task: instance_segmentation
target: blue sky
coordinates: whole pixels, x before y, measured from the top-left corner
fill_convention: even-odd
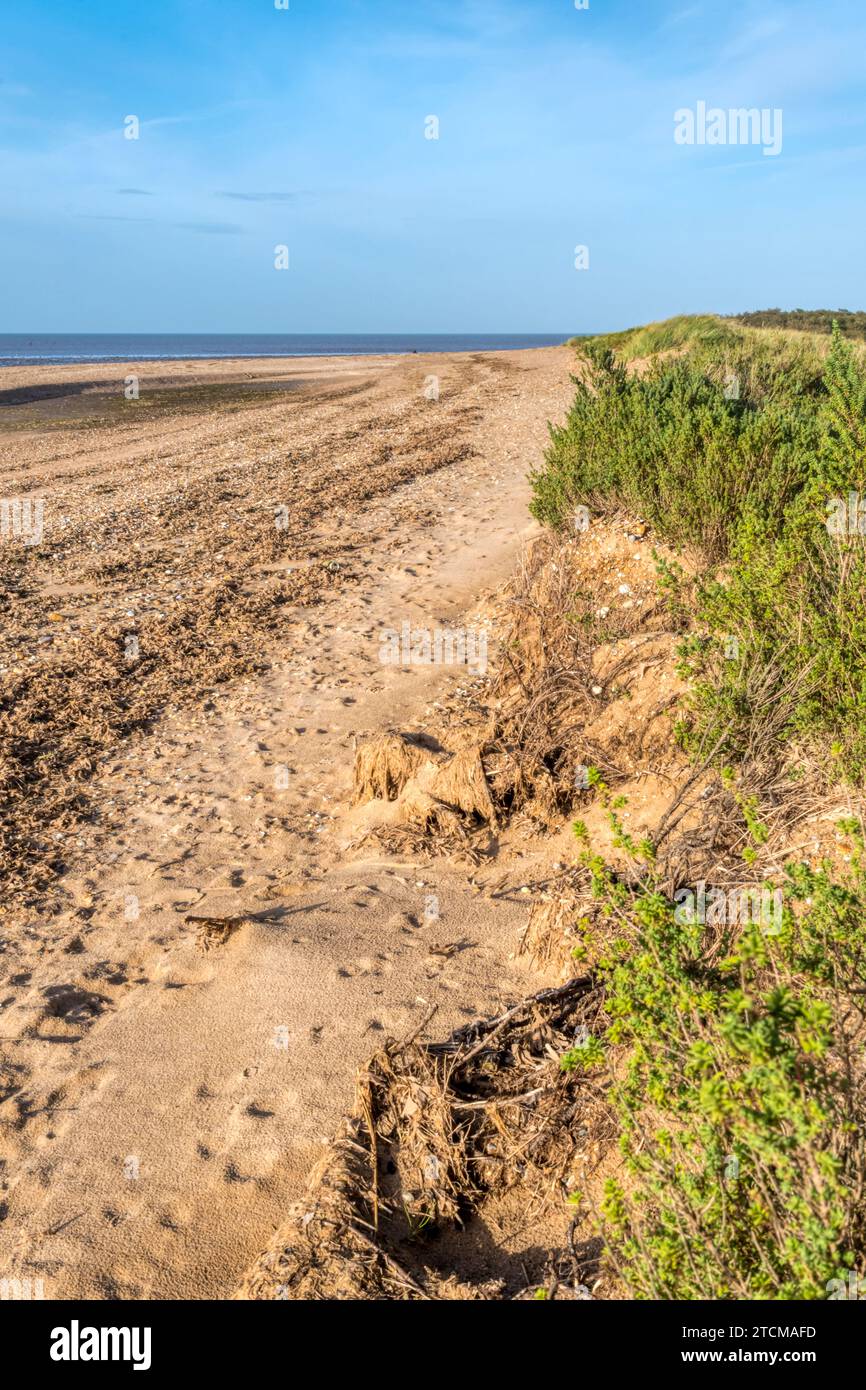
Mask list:
[[[588,11],[561,0],[295,0],[287,12],[268,0],[78,0],[69,4],[9,0],[0,32],[0,331],[550,332],[612,329],[677,313],[767,307],[866,307],[866,257],[863,252],[866,157],[866,7],[854,0],[679,0],[591,0]],[[785,141],[777,158],[751,146],[681,146],[673,141],[674,111],[698,103],[782,109]],[[273,269],[277,244],[290,247],[290,270]],[[577,244],[589,246],[590,270],[573,268]],[[124,117],[140,118],[140,139],[124,139]],[[425,140],[425,118],[439,117],[439,140]]]

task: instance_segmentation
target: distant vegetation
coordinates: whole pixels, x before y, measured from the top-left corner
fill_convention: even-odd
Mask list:
[[[677,319],[582,342],[576,398],[564,427],[553,430],[545,465],[533,478],[535,517],[555,527],[573,527],[576,508],[643,517],[658,536],[683,553],[683,564],[657,561],[663,599],[683,636],[680,659],[693,691],[678,734],[697,763],[714,766],[737,800],[743,826],[739,866],[754,864],[768,836],[755,799],[737,792],[742,771],[760,769],[775,815],[806,755],[830,782],[863,783],[866,753],[866,506],[866,353],[842,336],[768,331],[709,316]],[[832,865],[776,864],[764,886],[783,895],[784,913],[770,932],[762,924],[725,928],[677,919],[669,866],[658,866],[651,840],[634,847],[620,823],[619,840],[635,858],[631,874],[615,873],[575,826],[612,934],[588,939],[583,958],[606,983],[607,1049],[622,1057],[613,1094],[630,1180],[608,1184],[601,1225],[624,1282],[636,1297],[684,1299],[823,1298],[848,1269],[863,1275],[866,1252],[866,1153],[859,1137],[866,1118],[866,847],[856,818],[838,821],[839,839],[848,837],[850,872],[838,878]]]
[[[738,328],[770,329],[830,335],[835,323],[843,337],[866,340],[866,311],[832,310],[794,310],[769,309],[730,316],[704,315],[679,316],[660,322],[602,335],[580,335],[569,340],[569,345],[577,347],[589,341],[602,342],[625,361],[658,352],[680,349],[688,345],[720,346],[738,341]]]
[[[759,311],[754,311],[734,316],[734,321],[742,325],[759,328],[772,328],[829,334],[836,322],[843,336],[866,340],[866,312],[845,310],[808,310],[798,309],[787,311],[776,308]]]

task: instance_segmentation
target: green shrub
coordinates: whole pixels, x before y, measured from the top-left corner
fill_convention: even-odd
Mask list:
[[[575,954],[605,982],[609,1027],[603,1047],[573,1048],[561,1061],[565,1069],[597,1070],[608,1057],[629,1182],[609,1181],[600,1218],[609,1249],[633,1296],[656,1299],[820,1299],[866,1256],[866,1146],[862,1144],[866,1026],[866,873],[860,827],[847,825],[858,846],[848,878],[834,878],[829,867],[791,866],[779,886],[783,907],[771,922],[727,916],[721,925],[684,918],[668,895],[670,863],[657,868],[654,845],[629,838],[602,783],[596,787],[609,810],[615,845],[635,860],[626,882],[586,847],[582,856],[611,931],[583,932]],[[533,514],[548,525],[571,526],[576,506],[638,514],[673,548],[689,552],[683,563],[657,557],[660,595],[683,638],[679,667],[692,686],[677,729],[685,745],[703,758],[711,748],[729,786],[728,760],[779,765],[790,739],[810,740],[853,779],[866,772],[866,536],[860,534],[859,501],[866,531],[866,375],[863,351],[836,332],[824,342],[700,319],[679,320],[581,344],[575,401],[564,427],[552,430],[545,466],[533,477]],[[735,797],[752,841],[742,858],[752,865],[767,835],[755,797]],[[834,532],[827,525],[853,498],[855,527]],[[574,833],[588,845],[587,825],[577,822]],[[662,353],[628,371],[627,362]]]
[[[827,1298],[831,1282],[861,1264],[866,1243],[866,1151],[861,1139],[865,1098],[866,876],[861,826],[850,819],[839,825],[857,844],[848,878],[835,881],[828,866],[789,865],[782,885],[762,884],[749,894],[724,895],[722,913],[700,911],[694,894],[670,899],[655,876],[655,855],[640,848],[628,884],[588,848],[581,855],[610,928],[587,936],[581,958],[605,985],[606,1035],[591,1049],[574,1049],[562,1059],[563,1070],[599,1068],[605,1051],[613,1063],[612,1100],[631,1183],[608,1179],[599,1216],[606,1243],[625,1284],[636,1298],[751,1300],[758,1298]],[[766,838],[751,801],[741,805],[754,841]],[[614,830],[622,830],[615,811],[609,810]],[[619,844],[634,849],[623,832]],[[602,800],[613,806],[602,783]]]
[[[544,468],[533,475],[533,514],[554,527],[568,525],[578,504],[602,512],[623,508],[642,516],[664,540],[699,557],[699,578],[691,598],[694,613],[714,639],[690,670],[696,682],[690,733],[706,747],[707,736],[724,737],[720,757],[744,756],[764,729],[781,738],[799,734],[827,736],[840,743],[849,773],[859,777],[866,765],[866,542],[861,535],[831,536],[826,526],[832,499],[866,494],[866,379],[861,352],[835,332],[823,356],[809,339],[728,328],[729,337],[713,338],[701,319],[686,351],[630,373],[603,338],[584,344],[574,404],[562,429],[553,429]],[[668,335],[653,325],[651,340],[682,339],[684,321],[675,320]],[[742,658],[733,664],[721,654],[733,637]]]
[[[828,334],[832,331],[834,324],[838,324],[841,334],[851,338],[866,338],[866,315],[863,311],[835,310],[805,310],[799,309],[784,311],[776,308],[733,316],[733,322],[758,328],[770,328]]]
[[[608,1181],[601,1213],[602,1229],[624,1282],[635,1297],[653,1299],[826,1299],[830,1280],[844,1277],[863,1257],[866,1159],[860,1132],[863,1112],[866,968],[866,877],[858,858],[848,882],[835,882],[827,869],[791,868],[780,891],[781,912],[713,927],[687,917],[649,876],[640,888],[622,886],[599,859],[587,855],[595,886],[619,932],[596,965],[607,986],[608,1049],[628,1048],[628,1063],[612,1090],[630,1182]]]

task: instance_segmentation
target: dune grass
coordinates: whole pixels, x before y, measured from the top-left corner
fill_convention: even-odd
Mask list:
[[[615,351],[624,363],[656,353],[700,345],[708,347],[722,347],[737,340],[737,329],[716,315],[690,316],[682,315],[660,322],[605,335],[598,335],[588,340],[573,339],[572,344],[576,346],[591,342],[598,347]]]

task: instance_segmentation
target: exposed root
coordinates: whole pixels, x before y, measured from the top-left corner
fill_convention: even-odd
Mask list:
[[[219,918],[187,914],[184,921],[188,924],[193,924],[197,926],[196,943],[197,949],[204,953],[223,947],[234,932],[248,920],[246,917]]]
[[[443,1043],[388,1042],[359,1076],[355,1108],[312,1176],[307,1196],[247,1275],[236,1296],[245,1299],[496,1299],[522,1297],[532,1279],[471,1281],[437,1265],[437,1240],[451,1230],[457,1240],[466,1223],[493,1197],[517,1186],[530,1203],[562,1203],[564,1251],[568,1221],[565,1197],[581,1125],[598,1106],[600,1089],[588,1076],[561,1070],[558,1059],[572,1046],[578,1026],[598,1008],[592,979],[585,977],[529,997],[497,1017],[462,1028]],[[566,1254],[567,1280],[579,1280]]]
[[[359,843],[373,836],[393,848],[399,846],[430,855],[447,855],[478,863],[481,847],[471,843],[481,826],[498,826],[497,812],[488,786],[480,746],[475,745],[450,754],[431,739],[394,733],[374,738],[357,749],[354,772],[355,806],[379,801],[392,804],[382,825],[372,825]]]
[[[405,823],[429,834],[438,834],[455,837],[459,841],[465,839],[465,833],[458,814],[442,801],[425,791],[414,782],[410,782],[406,787],[399,801],[400,814]]]
[[[494,827],[498,824],[496,811],[489,789],[479,747],[473,747],[456,753],[436,774],[432,787],[433,793],[439,800],[456,809],[464,816],[477,819]]]
[[[446,858],[456,863],[464,863],[476,868],[483,860],[487,849],[486,837],[477,835],[469,836],[462,829],[459,835],[449,836],[441,832],[431,836],[427,831],[408,825],[381,825],[374,827],[353,843],[352,848],[358,849],[371,843],[390,855],[396,855],[402,858],[410,856],[429,862],[438,858]]]
[[[406,734],[390,733],[378,736],[360,746],[356,752],[354,768],[354,804],[360,805],[375,799],[395,801],[422,763],[430,759],[430,753],[419,741]]]

